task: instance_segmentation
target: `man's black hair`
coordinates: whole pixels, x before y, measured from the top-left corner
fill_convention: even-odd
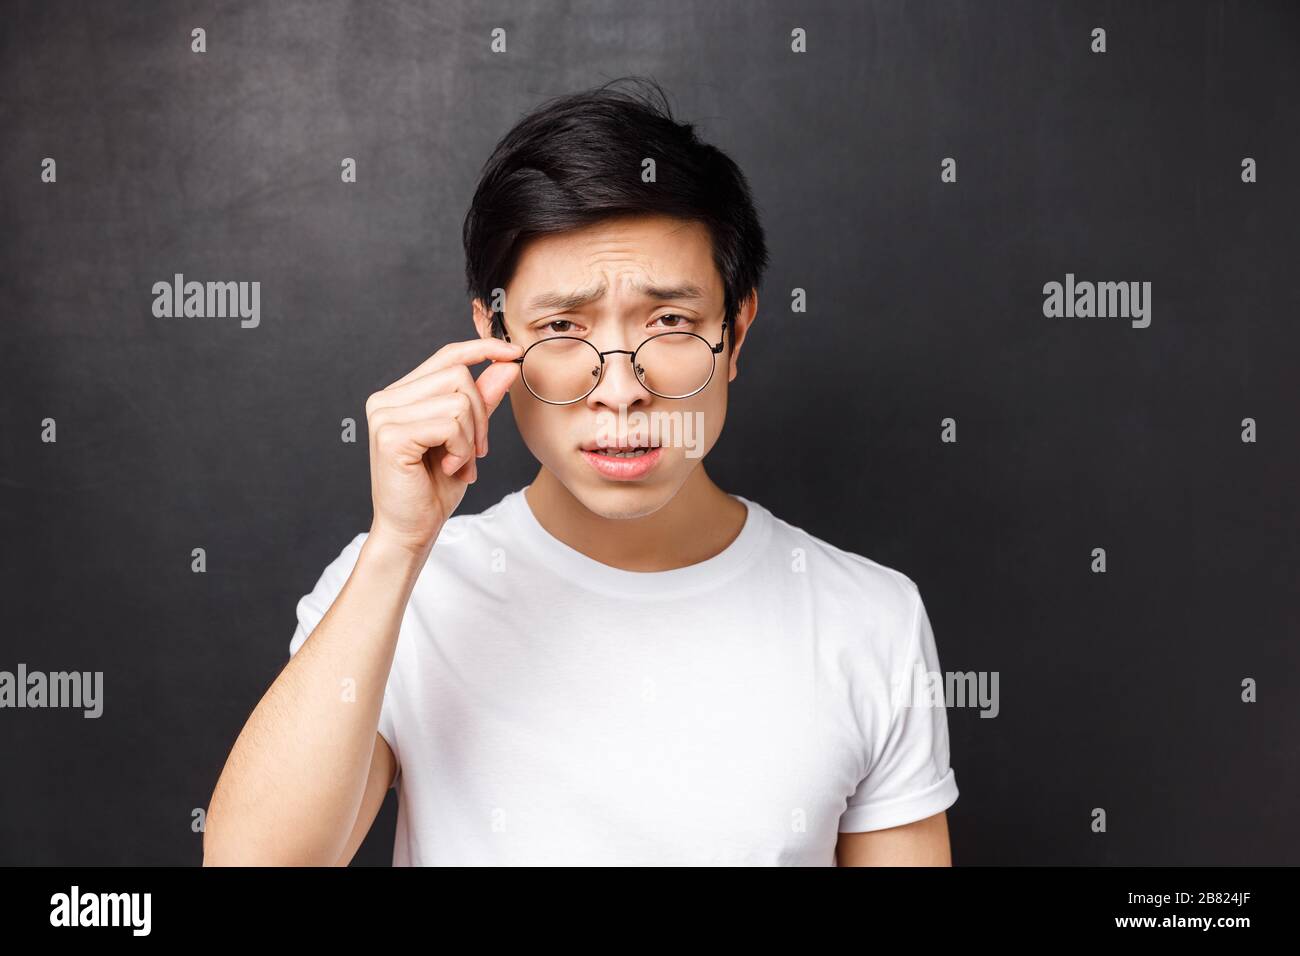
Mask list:
[[[760,282],[768,261],[764,233],[744,174],[726,154],[696,137],[693,124],[675,121],[667,97],[657,81],[643,77],[621,77],[598,87],[548,100],[523,118],[501,140],[485,164],[463,226],[468,293],[491,309],[494,289],[507,287],[525,242],[534,237],[563,232],[623,215],[661,214],[704,224],[711,235],[714,261],[723,281],[725,313],[730,328],[741,303]],[[654,159],[657,182],[642,182],[643,161]],[[494,334],[501,334],[500,313],[493,313]]]

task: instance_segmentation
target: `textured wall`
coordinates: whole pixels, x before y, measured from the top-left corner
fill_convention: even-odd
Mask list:
[[[892,3],[665,3],[9,3],[0,30],[0,382],[4,620],[0,669],[103,672],[103,716],[85,720],[77,710],[0,709],[0,863],[198,863],[202,836],[191,829],[242,723],[286,660],[296,601],[369,517],[367,444],[339,441],[344,416],[364,422],[364,400],[447,341],[471,335],[459,231],[480,163],[514,120],[542,99],[634,72],[660,79],[681,116],[736,159],[753,183],[773,255],[723,440],[708,460],[715,480],[821,537],[909,574],[924,594],[945,669],[999,674],[999,715],[951,708],[952,760],[963,794],[949,814],[956,863],[1297,863],[1297,641],[1296,240],[1300,16],[1292,4],[896,2]],[[260,282],[260,321],[154,317],[152,285],[179,272],[188,279]],[[1150,321],[1044,316],[1044,283],[1077,280],[1151,282]],[[461,510],[475,512],[531,479],[535,466],[505,413],[493,418],[492,454]],[[394,793],[356,862],[389,862]],[[357,159],[357,183],[341,182],[342,158]],[[791,51],[792,29],[807,30],[807,53]],[[191,52],[192,28],[206,29],[206,53]],[[507,52],[490,52],[495,27],[507,30]],[[1106,28],[1106,52],[1092,52],[1092,28]],[[1258,680],[1258,702],[1241,701],[1245,679]],[[791,311],[792,289],[806,290],[807,312]],[[1090,828],[1096,807],[1107,810],[1107,833]],[[941,181],[943,159],[956,159],[956,182]],[[56,182],[41,181],[44,158],[56,160]]]

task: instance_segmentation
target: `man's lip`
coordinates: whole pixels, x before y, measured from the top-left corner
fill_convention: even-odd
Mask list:
[[[661,458],[662,449],[655,445],[640,456],[623,457],[601,454],[596,450],[582,449],[584,457],[594,470],[605,479],[616,481],[635,481],[645,478],[654,470]]]
[[[617,451],[625,451],[640,448],[655,448],[660,446],[654,443],[631,440],[621,443],[608,443],[588,442],[579,447],[584,451],[597,452],[610,450]]]

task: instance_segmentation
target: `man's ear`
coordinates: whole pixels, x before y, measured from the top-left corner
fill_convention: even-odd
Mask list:
[[[757,289],[751,289],[750,295],[743,301],[734,320],[734,327],[728,330],[732,341],[729,357],[729,368],[728,381],[734,381],[738,373],[738,356],[749,329],[756,317],[758,298]]]
[[[493,338],[492,315],[484,306],[479,298],[472,299],[473,321],[480,338]]]

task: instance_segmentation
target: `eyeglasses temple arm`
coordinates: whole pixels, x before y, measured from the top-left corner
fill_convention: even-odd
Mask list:
[[[720,339],[718,344],[712,347],[712,351],[715,355],[722,351],[725,341],[727,328],[729,323],[724,319],[720,333]]]

